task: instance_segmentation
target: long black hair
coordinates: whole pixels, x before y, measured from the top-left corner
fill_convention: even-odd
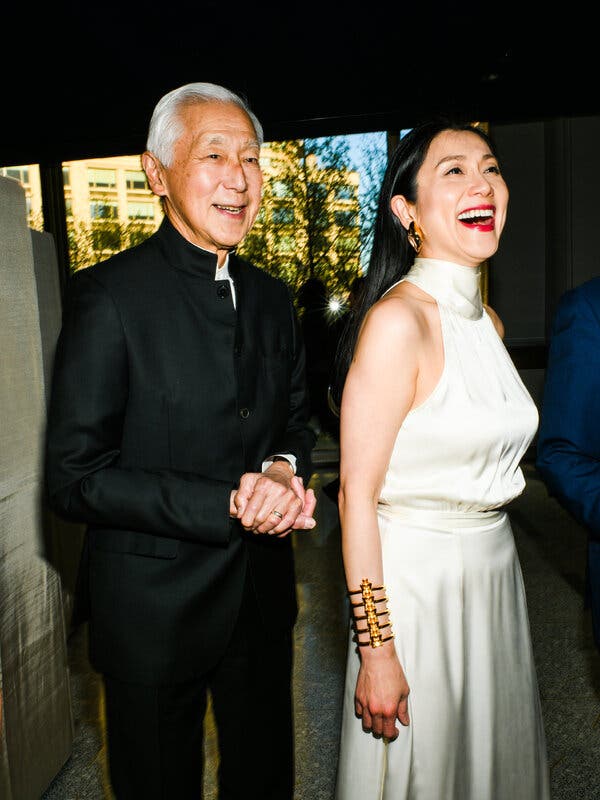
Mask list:
[[[410,130],[399,142],[388,163],[380,191],[374,227],[373,244],[367,271],[359,302],[349,316],[339,340],[330,389],[330,404],[332,408],[339,410],[344,383],[352,360],[360,328],[367,313],[389,288],[406,274],[414,262],[415,252],[408,241],[406,229],[391,209],[391,200],[396,195],[402,195],[410,202],[415,202],[417,195],[417,175],[425,159],[432,140],[443,131],[466,131],[473,132],[480,136],[495,154],[495,149],[489,136],[481,127],[441,118],[424,122]]]

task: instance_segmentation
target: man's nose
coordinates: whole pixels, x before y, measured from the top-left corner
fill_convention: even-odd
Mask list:
[[[242,163],[237,160],[231,160],[228,164],[227,172],[225,176],[224,182],[227,188],[231,188],[240,191],[244,191],[247,187],[246,175]]]

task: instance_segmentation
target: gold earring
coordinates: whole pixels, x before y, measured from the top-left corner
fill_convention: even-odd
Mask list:
[[[410,244],[416,252],[416,255],[419,255],[421,249],[423,244],[423,234],[420,228],[416,225],[414,221],[411,221],[408,230],[407,237]]]

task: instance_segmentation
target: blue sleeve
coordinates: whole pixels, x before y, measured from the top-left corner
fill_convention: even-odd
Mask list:
[[[537,468],[549,491],[572,515],[576,520],[588,528],[592,537],[600,539],[600,292],[595,297],[585,293],[585,285],[568,292],[561,298],[552,327],[537,449]]]

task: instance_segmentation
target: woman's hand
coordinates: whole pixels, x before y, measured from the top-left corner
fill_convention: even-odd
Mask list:
[[[369,647],[361,648],[361,664],[358,675],[355,696],[355,708],[357,716],[361,717],[365,732],[371,732],[376,736],[383,736],[391,741],[397,738],[399,731],[396,720],[405,726],[409,725],[408,703],[409,687],[402,667],[397,656],[392,641],[374,650]]]

